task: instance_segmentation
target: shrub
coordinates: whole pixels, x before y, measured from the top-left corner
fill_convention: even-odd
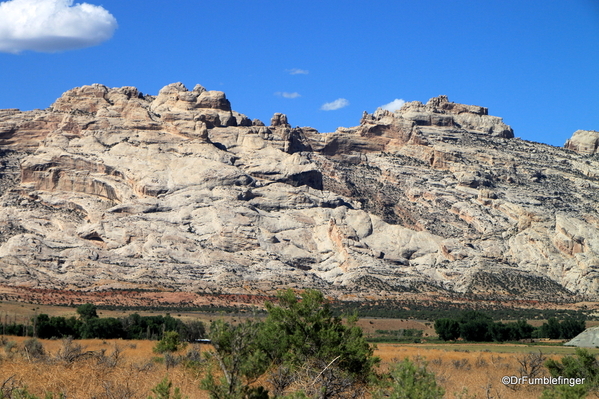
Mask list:
[[[219,320],[212,323],[209,335],[215,350],[207,353],[210,366],[201,387],[209,392],[211,398],[268,398],[266,389],[252,385],[263,376],[271,383],[274,396],[279,397],[286,394],[291,384],[296,391],[302,390],[309,397],[315,396],[324,398],[357,397],[364,394],[366,385],[374,374],[374,367],[380,360],[373,356],[374,349],[365,339],[361,329],[356,325],[357,317],[352,315],[345,323],[340,317],[334,316],[323,294],[315,290],[305,290],[299,299],[291,289],[278,293],[278,305],[266,303],[268,318],[263,322],[248,321],[234,326]]]
[[[25,354],[29,359],[33,358],[34,359],[43,359],[46,355],[45,351],[41,342],[35,338],[24,341],[24,350]]]
[[[166,376],[162,381],[153,388],[152,391],[156,396],[151,396],[153,395],[148,396],[148,399],[183,399],[182,394],[181,396],[180,388],[176,387],[171,397],[171,393],[172,383]]]
[[[41,399],[37,396],[29,393],[27,387],[20,384],[16,382],[13,378],[15,376],[11,376],[3,382],[0,386],[0,399]],[[44,399],[66,399],[66,395],[60,394],[55,397],[53,393],[47,392],[44,397]]]
[[[10,357],[11,356],[15,353],[17,347],[17,343],[15,341],[9,340],[11,341],[6,342],[4,346],[4,348],[6,355]]]
[[[62,345],[61,349],[57,352],[56,357],[59,360],[63,361],[67,363],[71,363],[83,356],[83,347],[79,344],[73,342],[73,337],[68,337],[62,340]]]
[[[373,395],[373,399],[439,399],[443,397],[444,393],[444,389],[436,384],[435,373],[429,372],[426,368],[426,363],[422,364],[416,364],[406,357],[402,362],[392,365],[388,374],[381,384],[382,385]]]
[[[583,384],[571,386],[565,385],[557,386],[552,389],[544,390],[542,398],[546,399],[553,398],[569,399],[582,398],[586,397],[589,392],[597,392],[599,385],[599,363],[595,357],[587,349],[577,348],[574,356],[565,356],[559,361],[550,359],[545,362],[545,365],[548,369],[551,377],[581,378],[585,379]]]
[[[179,337],[179,333],[175,331],[168,331],[164,333],[163,338],[157,343],[153,349],[155,353],[175,352],[182,348],[184,344]]]
[[[257,335],[260,324],[250,321],[236,325],[232,325],[221,320],[217,320],[212,323],[210,331],[210,338],[215,349],[216,350],[207,354],[211,364],[210,368],[201,383],[202,388],[208,391],[211,398],[234,398],[246,396],[253,389],[249,386],[258,379],[266,371],[268,364],[265,353],[258,348],[257,341]],[[222,375],[219,379],[215,378],[213,370],[216,365],[221,369]]]

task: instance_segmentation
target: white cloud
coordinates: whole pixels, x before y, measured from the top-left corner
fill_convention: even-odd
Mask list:
[[[387,104],[382,105],[380,108],[393,112],[400,109],[405,103],[406,102],[402,99],[395,99],[395,100]]]
[[[11,0],[0,3],[0,52],[17,53],[27,50],[49,53],[93,46],[102,43],[110,38],[117,27],[117,20],[104,8],[86,3],[78,3],[73,6],[73,0]]]
[[[309,71],[307,70],[295,68],[287,70],[288,73],[292,75],[303,74],[309,74]]]
[[[336,110],[343,108],[349,105],[350,104],[348,100],[343,98],[340,98],[336,100],[335,101],[323,104],[320,109],[325,111]]]
[[[295,92],[291,93],[287,92],[276,92],[275,95],[280,96],[284,98],[293,99],[300,97],[302,96],[299,93]]]

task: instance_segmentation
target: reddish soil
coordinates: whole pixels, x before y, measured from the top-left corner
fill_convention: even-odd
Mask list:
[[[243,307],[251,306],[262,307],[265,301],[272,301],[276,300],[275,296],[261,293],[256,295],[223,293],[219,294],[211,294],[154,289],[148,290],[117,290],[95,291],[48,289],[4,285],[0,284],[0,301],[4,301],[46,305],[65,305],[69,306],[87,303],[92,303],[102,306],[133,307],[167,307],[188,308],[209,306],[214,307]],[[503,301],[493,300],[476,300],[468,298],[452,298],[443,296],[436,293],[398,293],[385,297],[357,297],[353,295],[340,295],[337,300],[355,301],[362,302],[366,301],[373,302],[384,299],[415,301],[424,306],[433,306],[441,302],[450,302],[470,308],[472,302],[492,307],[498,306],[525,309],[599,309],[599,302],[583,302],[553,303],[530,300],[507,300]]]
[[[88,303],[93,303],[97,305],[127,307],[197,307],[206,306],[221,307],[225,306],[230,307],[254,305],[255,306],[262,306],[265,301],[273,300],[273,297],[261,295],[231,294],[199,294],[191,292],[153,291],[139,291],[119,290],[90,292],[84,291],[49,289],[40,289],[25,287],[16,287],[4,285],[0,285],[0,300],[50,305],[68,305]]]
[[[357,325],[362,328],[362,329],[367,336],[372,336],[376,335],[376,330],[381,330],[394,331],[408,329],[423,330],[423,337],[436,336],[433,323],[428,321],[422,321],[407,319],[397,319],[375,318],[362,318],[358,320]]]

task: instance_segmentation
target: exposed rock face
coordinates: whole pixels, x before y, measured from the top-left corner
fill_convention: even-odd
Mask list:
[[[579,153],[586,154],[595,154],[599,145],[599,132],[595,131],[577,130],[570,139],[566,141],[564,147],[575,151]]]
[[[287,115],[279,113],[275,113],[271,119],[271,126],[275,127],[278,126],[291,127],[288,123]]]
[[[563,344],[569,346],[596,348],[599,344],[599,327],[592,327],[587,329],[569,341]]]
[[[185,290],[221,290],[233,292],[269,292],[284,287],[316,287],[335,295],[393,295],[408,291],[471,293],[490,298],[567,298],[580,294],[596,299],[599,286],[599,162],[593,158],[550,146],[514,139],[512,129],[482,107],[452,103],[443,95],[426,103],[411,102],[395,113],[381,110],[363,116],[359,126],[321,134],[310,128],[291,128],[284,114],[275,114],[269,126],[233,111],[224,94],[197,86],[191,92],[178,82],[164,87],[155,98],[130,87],[111,89],[98,84],[69,90],[46,111],[0,110],[0,283],[46,287],[93,289],[156,285]]]

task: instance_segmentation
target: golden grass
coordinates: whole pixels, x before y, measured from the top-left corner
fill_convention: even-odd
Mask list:
[[[109,359],[117,345],[121,350],[120,359],[116,366],[110,367],[93,357],[69,363],[55,359],[63,344],[62,340],[40,340],[51,360],[35,361],[22,350],[25,337],[7,337],[17,343],[17,351],[7,354],[4,348],[0,348],[0,385],[11,377],[6,386],[14,383],[19,386],[27,386],[30,393],[43,397],[46,392],[63,393],[69,398],[81,399],[136,398],[147,398],[152,389],[166,376],[172,381],[174,387],[180,387],[183,394],[192,398],[208,398],[207,392],[198,389],[202,374],[180,365],[167,369],[165,364],[152,361],[157,356],[152,351],[156,341],[136,340],[80,340],[73,343],[85,346],[85,351],[104,351]],[[426,360],[428,369],[436,374],[437,380],[446,390],[445,398],[454,398],[466,388],[469,395],[464,398],[478,397],[511,398],[525,399],[539,397],[544,387],[534,386],[507,387],[501,383],[501,377],[514,375],[519,376],[519,365],[517,359],[527,352],[538,351],[538,348],[514,345],[442,345],[434,346],[421,344],[379,344],[375,354],[382,359],[381,371],[385,370],[391,362],[405,358]],[[556,346],[541,349],[546,353],[550,353]],[[551,354],[547,356],[559,358],[559,354]],[[198,349],[203,351],[209,349],[205,346]]]
[[[201,377],[198,373],[180,366],[167,369],[164,363],[157,363],[152,360],[156,355],[151,351],[155,343],[151,341],[95,340],[80,340],[73,343],[83,345],[86,351],[95,351],[104,350],[109,358],[116,345],[122,350],[119,363],[113,367],[100,363],[97,358],[89,358],[69,363],[57,360],[37,361],[17,353],[10,356],[4,353],[0,364],[0,384],[12,377],[8,384],[16,384],[16,386],[26,386],[30,393],[43,397],[46,392],[63,393],[69,398],[147,398],[151,393],[151,389],[167,377],[172,381],[174,387],[180,387],[183,393],[191,398],[208,398],[207,392],[198,389]],[[51,357],[55,357],[62,344],[61,340],[40,340]],[[25,337],[9,337],[21,347]]]
[[[507,345],[479,345],[479,350],[466,349],[467,345],[444,345],[444,349],[433,348],[423,345],[379,344],[375,354],[381,358],[383,367],[395,361],[400,361],[407,357],[411,359],[421,359],[427,362],[427,369],[435,373],[438,382],[446,391],[445,398],[454,398],[466,388],[468,392],[468,397],[485,398],[489,397],[498,398],[530,399],[539,397],[545,387],[528,385],[515,386],[505,386],[501,381],[502,376],[520,376],[518,359],[531,352],[538,352],[540,348],[513,345],[510,351]],[[554,348],[563,349],[558,347],[543,347],[542,351],[552,358],[562,357],[551,352]],[[569,353],[573,353],[573,349],[569,348]],[[494,351],[495,348],[504,352]]]

